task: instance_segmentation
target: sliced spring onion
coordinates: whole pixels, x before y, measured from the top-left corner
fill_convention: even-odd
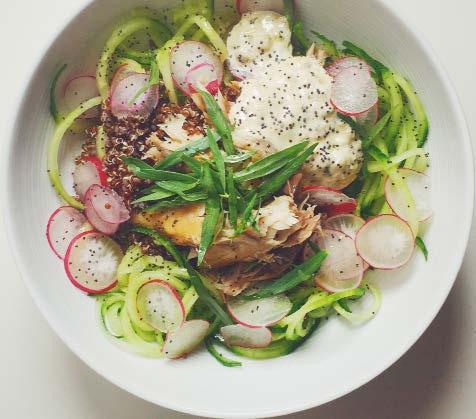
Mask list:
[[[284,166],[289,163],[290,159],[297,157],[309,144],[308,142],[302,142],[275,153],[253,163],[244,169],[234,174],[234,179],[239,182],[243,182],[262,178],[271,174],[280,169]]]
[[[346,310],[340,305],[338,303],[334,303],[333,306],[334,310],[340,315],[346,319],[353,322],[364,322],[369,320],[373,318],[376,314],[380,308],[382,300],[380,290],[369,282],[363,284],[362,288],[364,287],[371,292],[373,300],[373,304],[366,310],[361,312],[357,312],[354,310],[350,312]]]
[[[62,182],[58,164],[58,155],[61,142],[66,132],[78,117],[88,110],[103,103],[101,97],[95,97],[84,102],[66,116],[57,126],[48,146],[47,170],[51,183],[59,195],[61,197],[70,205],[78,209],[83,209],[84,205],[67,192]]]

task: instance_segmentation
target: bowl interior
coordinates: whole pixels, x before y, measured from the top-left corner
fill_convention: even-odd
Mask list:
[[[231,417],[267,417],[315,406],[336,398],[367,382],[388,367],[408,349],[428,326],[445,300],[461,263],[469,231],[472,210],[473,178],[471,150],[461,111],[439,65],[418,38],[394,15],[378,1],[352,2],[329,0],[299,0],[299,12],[308,29],[315,29],[338,41],[349,39],[364,47],[372,54],[411,79],[425,104],[432,125],[428,148],[431,154],[432,200],[435,213],[425,238],[431,255],[427,264],[419,253],[408,266],[398,271],[371,274],[383,290],[383,307],[374,320],[362,326],[350,326],[336,317],[326,322],[308,342],[292,355],[274,360],[254,362],[246,359],[242,368],[228,369],[221,366],[203,350],[184,360],[168,362],[142,358],[120,350],[107,339],[100,328],[94,301],[71,286],[64,273],[62,264],[49,250],[44,231],[48,216],[60,204],[46,176],[46,144],[54,126],[48,112],[48,88],[54,69],[66,62],[77,72],[94,71],[96,58],[111,26],[121,14],[138,3],[133,0],[93,2],[74,18],[54,41],[34,73],[19,110],[9,155],[8,180],[8,223],[20,268],[36,302],[55,330],[77,355],[94,369],[116,384],[140,397],[170,408],[206,416]],[[67,139],[61,162],[65,179],[70,178],[72,150],[78,150],[81,138],[73,136]],[[153,8],[170,6],[177,2],[155,0],[148,3]],[[454,216],[455,204],[458,210],[456,220]]]

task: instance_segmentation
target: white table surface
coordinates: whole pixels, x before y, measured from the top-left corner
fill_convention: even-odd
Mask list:
[[[0,419],[31,419],[126,419],[185,418],[189,416],[163,409],[143,401],[117,388],[91,370],[70,352],[50,328],[33,303],[17,271],[11,256],[2,223],[0,227],[0,259],[1,285],[0,308],[1,327],[0,350]],[[364,419],[424,419],[462,419],[475,417],[476,399],[476,245],[476,225],[472,232],[465,260],[455,286],[448,300],[430,328],[411,350],[390,369],[362,388],[338,400],[310,411],[288,416],[289,418]],[[418,27],[443,60],[463,103],[472,134],[476,136],[476,111],[475,100],[476,56],[474,45],[476,39],[475,4],[467,0],[385,0],[410,22]],[[5,110],[21,89],[30,70],[26,64],[33,62],[63,19],[85,0],[28,0],[19,2],[3,0],[0,16],[0,33],[2,41],[0,68],[1,99],[0,104],[0,133],[6,133]]]

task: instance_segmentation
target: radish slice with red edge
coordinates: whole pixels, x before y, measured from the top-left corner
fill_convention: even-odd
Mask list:
[[[181,327],[172,332],[168,333],[162,351],[167,359],[176,359],[182,357],[192,352],[203,340],[207,335],[210,325],[208,321],[198,319],[197,319],[184,322]]]
[[[91,196],[86,192],[84,204],[85,206],[85,214],[88,220],[95,229],[104,234],[109,235],[116,233],[119,228],[120,223],[109,223],[103,220],[97,213],[93,205],[91,200]]]
[[[223,65],[219,58],[209,46],[199,41],[185,41],[176,45],[172,50],[170,56],[171,70],[173,79],[178,88],[189,97],[192,93],[189,86],[189,82],[196,82],[206,75],[205,83],[201,83],[206,86],[212,83],[210,87],[220,86],[223,81],[224,73]]]
[[[326,220],[323,225],[325,229],[335,230],[343,233],[351,238],[355,240],[356,235],[358,231],[365,223],[364,219],[353,214],[340,214],[331,217]],[[368,270],[369,266],[364,260],[364,272]]]
[[[280,295],[272,296],[257,300],[247,300],[243,298],[237,297],[230,298],[227,302],[227,307],[230,314],[236,322],[249,327],[259,327],[270,326],[276,323],[286,316],[292,308],[292,304],[287,296],[281,293]]]
[[[369,129],[376,124],[379,118],[379,103],[377,102],[374,106],[364,113],[355,115],[355,119],[357,124],[367,129]]]
[[[356,200],[335,189],[322,186],[308,186],[303,189],[302,194],[307,196],[307,202],[312,205],[316,205],[320,209],[324,211],[331,216],[341,214],[351,213],[355,211],[357,204]]]
[[[336,109],[343,114],[353,116],[367,111],[375,105],[378,101],[378,96],[377,85],[369,73],[366,69],[360,69],[356,67],[350,67],[340,72],[334,79],[331,94],[331,102]]]
[[[111,94],[116,88],[119,83],[120,82],[132,74],[138,73],[141,74],[145,74],[144,70],[140,71],[139,69],[135,69],[130,65],[126,63],[118,67],[114,73],[112,77],[112,79],[110,89]]]
[[[220,332],[227,346],[238,346],[246,348],[263,348],[269,346],[272,340],[272,334],[270,330],[265,327],[253,328],[238,324],[221,327]]]
[[[352,214],[341,214],[328,218],[324,223],[324,228],[326,229],[339,231],[343,233],[353,239],[355,239],[357,233],[360,228],[365,224],[365,220],[362,218]]]
[[[323,229],[321,234],[316,234],[311,238],[317,244],[320,249],[327,251],[327,256],[322,264],[318,273],[315,279],[318,284],[325,288],[327,284],[333,286],[341,281],[351,280],[352,283],[360,281],[364,271],[364,261],[357,253],[355,246],[354,240],[350,237],[339,231],[335,230]],[[311,253],[310,249],[306,248],[304,257],[308,257]]]
[[[358,231],[355,241],[356,247],[359,254],[370,266],[379,269],[389,270],[396,269],[406,264],[410,259],[414,250],[415,244],[415,239],[409,224],[397,216],[387,214],[374,217],[367,221],[365,225]]]
[[[214,95],[218,93],[220,86],[220,72],[216,70],[212,64],[203,63],[195,66],[186,74],[185,81],[188,87],[189,94],[197,93],[197,89],[203,88],[204,87],[210,94]]]
[[[316,277],[316,284],[327,292],[334,293],[340,292],[357,288],[361,285],[364,276],[364,272],[363,272],[351,278],[343,280],[337,280],[331,277],[327,277],[319,276]]]
[[[130,214],[124,202],[123,198],[110,188],[95,184],[88,189],[86,194],[98,216],[105,222],[113,224],[125,222],[130,218]]]
[[[176,290],[164,281],[158,280],[153,280],[143,285],[140,289],[137,296],[137,307],[141,318],[153,328],[162,332],[167,332],[172,331],[180,327],[183,323],[185,319],[185,309],[181,299]]]
[[[67,81],[64,86],[63,91],[63,96],[64,104],[68,111],[70,111],[76,108],[82,103],[99,95],[95,76],[89,75],[81,75]],[[90,119],[99,117],[99,107],[95,107],[81,114],[80,119]]]
[[[64,261],[64,266],[68,277],[73,284],[81,290],[91,294],[99,294],[110,290],[117,284],[116,272],[120,262],[123,257],[123,253],[119,245],[113,240],[104,234],[96,232],[86,232],[80,234],[73,239],[67,250]]]
[[[367,71],[370,75],[371,70],[369,65],[362,59],[358,57],[352,56],[346,56],[348,57],[343,57],[335,61],[329,65],[325,68],[328,74],[332,77],[336,77],[342,71],[352,67]]]
[[[74,238],[79,234],[87,230],[91,230],[91,226],[87,222],[86,217],[78,210],[70,206],[62,206],[53,212],[48,221],[47,226],[46,234],[49,245],[55,254],[61,259],[63,259],[72,240]]]
[[[257,11],[273,11],[284,15],[284,4],[283,0],[237,0],[236,3],[237,9],[240,14]]]
[[[138,93],[148,85],[149,81],[149,75],[141,73],[132,73],[117,83],[116,87],[111,93],[111,112],[118,118],[136,117],[141,118],[147,118],[157,106],[159,101],[159,90],[158,85],[151,86],[137,96]]]
[[[415,201],[416,215],[418,221],[424,221],[432,216],[430,185],[430,177],[427,175],[411,169],[398,169],[398,172],[406,183]],[[401,190],[394,185],[390,177],[388,177],[385,184],[385,194],[387,202],[394,212],[401,218],[407,221],[409,220],[409,214],[407,201]]]
[[[74,188],[80,200],[84,202],[85,195],[90,186],[94,184],[107,185],[107,177],[103,169],[102,161],[97,156],[88,156],[77,164],[73,173]]]

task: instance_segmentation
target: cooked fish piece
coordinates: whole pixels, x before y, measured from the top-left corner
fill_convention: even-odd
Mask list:
[[[281,276],[292,264],[301,248],[301,246],[296,246],[288,249],[279,249],[273,252],[269,263],[259,263],[255,264],[245,263],[237,263],[225,268],[202,271],[220,291],[227,295],[234,296],[238,295],[254,283],[277,278]]]
[[[305,241],[319,227],[320,215],[315,216],[313,207],[299,208],[290,196],[282,195],[260,209],[257,215],[257,230],[249,229],[238,237],[234,237],[234,231],[226,224],[205,255],[205,263],[211,267],[224,267],[238,262],[267,261],[272,259],[272,249],[292,247]],[[176,244],[197,247],[200,242],[202,226],[205,212],[204,204],[195,204],[178,208],[161,210],[154,213],[145,213],[133,214],[132,223],[155,229],[165,234]]]
[[[200,242],[202,225],[205,212],[205,208],[203,204],[193,204],[176,208],[159,210],[155,212],[142,212],[133,214],[131,220],[133,224],[153,229],[158,231],[164,234],[172,240],[175,244],[186,246],[197,246]]]

